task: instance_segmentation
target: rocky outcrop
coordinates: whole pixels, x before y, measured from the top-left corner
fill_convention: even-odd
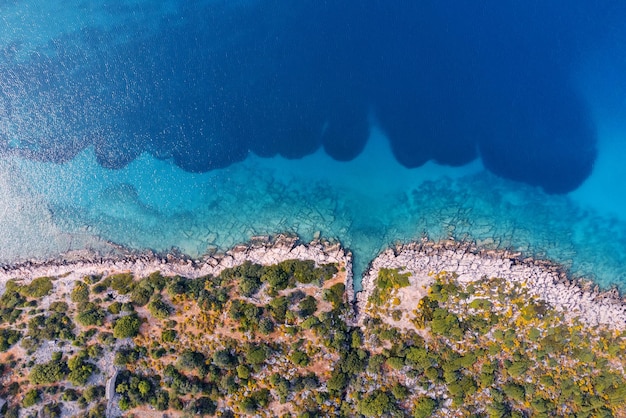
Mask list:
[[[577,282],[569,280],[565,271],[559,266],[548,261],[523,258],[521,254],[505,251],[483,250],[470,243],[451,241],[435,242],[425,240],[397,246],[384,251],[372,261],[363,278],[362,285],[363,291],[357,295],[358,322],[363,320],[365,305],[375,287],[375,281],[381,268],[401,268],[427,281],[428,273],[445,271],[457,273],[459,282],[470,282],[486,277],[502,278],[524,284],[531,293],[572,319],[577,318],[583,323],[590,325],[604,325],[617,329],[626,329],[626,304],[621,300],[617,291],[600,292],[588,282]]]

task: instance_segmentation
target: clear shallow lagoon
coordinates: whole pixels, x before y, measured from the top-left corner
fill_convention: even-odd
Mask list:
[[[546,194],[540,187],[506,179],[501,168],[485,167],[480,158],[454,169],[431,162],[412,169],[398,153],[397,136],[412,132],[410,123],[399,133],[389,127],[393,116],[377,122],[376,106],[365,109],[367,142],[361,154],[346,162],[326,143],[329,126],[352,126],[348,117],[322,124],[323,140],[299,158],[259,157],[253,153],[232,159],[225,167],[189,173],[189,164],[179,162],[180,154],[162,155],[164,147],[151,144],[157,137],[173,148],[178,147],[173,131],[150,133],[167,115],[167,107],[152,109],[159,117],[149,118],[150,108],[130,116],[110,109],[135,109],[142,92],[154,100],[163,87],[146,83],[139,68],[127,70],[136,78],[108,85],[106,74],[95,74],[96,84],[64,78],[76,71],[76,78],[104,68],[92,58],[107,45],[114,49],[129,43],[154,42],[152,35],[160,27],[190,16],[177,1],[155,8],[152,4],[117,2],[85,9],[80,1],[62,8],[49,3],[43,9],[35,2],[17,1],[0,3],[5,26],[0,39],[5,52],[1,84],[5,100],[0,117],[0,141],[4,141],[0,165],[0,262],[49,257],[70,249],[101,245],[93,236],[134,248],[166,250],[174,246],[195,257],[212,247],[226,248],[260,233],[295,232],[307,240],[320,232],[322,237],[338,239],[355,253],[357,275],[383,247],[398,241],[408,241],[422,237],[472,239],[487,247],[519,249],[525,253],[562,262],[577,276],[592,276],[603,286],[615,284],[626,288],[626,203],[624,119],[626,115],[626,62],[615,54],[623,29],[609,26],[611,36],[590,35],[596,42],[576,50],[576,59],[563,74],[586,107],[595,128],[596,155],[591,173],[580,186],[564,194]],[[527,155],[529,171],[540,161],[559,167],[566,178],[569,161],[577,161],[580,143],[557,138],[553,144],[544,132],[526,144],[517,142],[493,148],[514,155]],[[183,144],[205,153],[229,154],[229,143],[215,143],[193,122],[189,122],[204,148],[192,141]],[[58,72],[50,86],[34,89],[22,85],[23,96],[17,95],[21,75],[38,78],[41,67]],[[446,139],[433,148],[431,158],[445,161],[445,143],[465,127],[461,122],[451,133],[440,128],[458,122],[453,111],[450,120],[432,127]],[[43,66],[31,53],[42,54],[63,43],[66,58]],[[108,96],[124,85],[134,93],[128,103]],[[527,104],[510,112],[544,106],[541,97],[522,96]],[[435,119],[445,117],[451,101],[443,101],[430,116]],[[291,128],[280,134],[298,144],[292,118],[284,120]],[[547,122],[533,124],[535,130],[563,134]],[[263,2],[238,2],[232,9],[240,8],[263,6]],[[363,133],[361,127],[342,131],[352,140]],[[91,31],[107,33],[106,42],[92,40]],[[47,16],[63,16],[63,26],[53,25]],[[169,128],[176,125],[181,112],[175,108]],[[60,63],[76,63],[76,70],[61,70]],[[179,108],[204,101],[177,101]],[[486,144],[479,139],[476,146],[487,153]],[[453,103],[472,107],[467,98]],[[267,124],[275,128],[280,120],[273,117]],[[556,70],[548,66],[549,79],[556,76]],[[494,126],[507,127],[503,120],[494,120]],[[236,123],[225,113],[222,123]],[[456,154],[455,142],[449,143],[450,154]],[[512,122],[511,129],[520,128],[520,120]],[[245,142],[254,149],[254,136]],[[117,156],[129,155],[122,165]],[[522,159],[510,162],[523,168]],[[67,154],[45,156],[60,150]],[[145,125],[149,127],[139,132],[133,129]],[[111,62],[119,67],[129,61]],[[269,104],[260,99],[259,109]],[[101,136],[91,143],[95,131]],[[346,141],[358,148],[359,141]],[[82,87],[73,91],[73,81]],[[573,116],[564,113],[555,119]],[[557,98],[569,95],[555,92]],[[190,112],[197,119],[202,113]]]

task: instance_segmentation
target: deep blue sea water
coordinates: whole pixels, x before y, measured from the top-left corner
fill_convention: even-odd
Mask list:
[[[0,0],[0,262],[50,257],[66,250],[100,245],[95,237],[139,249],[166,250],[174,246],[195,257],[212,247],[226,248],[253,235],[288,231],[309,239],[318,234],[339,239],[354,252],[358,273],[384,246],[421,237],[471,239],[486,247],[515,249],[564,263],[574,275],[593,277],[603,286],[626,286],[626,58],[626,2],[607,1],[599,5],[584,1],[496,1],[478,4],[447,1],[303,1],[292,3],[257,0],[225,1],[68,1]]]

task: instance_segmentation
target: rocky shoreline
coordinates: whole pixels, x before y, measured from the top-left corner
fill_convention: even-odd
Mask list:
[[[5,283],[10,279],[17,279],[26,283],[36,277],[49,276],[62,278],[62,282],[67,283],[89,275],[107,275],[120,272],[130,272],[139,278],[158,270],[165,275],[177,275],[194,278],[210,274],[219,275],[224,269],[239,265],[247,261],[266,265],[275,264],[288,259],[313,260],[318,264],[338,263],[345,267],[346,290],[348,299],[355,301],[356,321],[362,323],[365,313],[365,305],[374,288],[375,280],[381,268],[402,268],[419,278],[419,283],[428,283],[433,280],[427,276],[432,272],[447,271],[457,273],[459,282],[470,282],[486,276],[497,277],[525,284],[531,293],[572,319],[576,318],[588,325],[603,325],[618,329],[626,329],[626,301],[622,299],[616,289],[602,292],[590,281],[571,281],[562,267],[552,262],[523,257],[521,253],[482,249],[471,243],[450,240],[437,242],[426,240],[398,245],[382,252],[370,263],[361,283],[362,291],[355,295],[351,252],[343,248],[340,243],[316,239],[308,243],[301,242],[297,236],[281,234],[274,236],[258,236],[225,252],[216,252],[199,259],[193,259],[175,251],[165,254],[156,254],[152,252],[134,253],[120,249],[120,256],[102,257],[95,253],[86,251],[68,253],[57,259],[41,262],[31,261],[14,265],[0,266],[0,295],[4,292]]]
[[[195,278],[211,274],[217,276],[225,269],[242,264],[246,261],[266,265],[276,264],[287,259],[314,260],[317,264],[338,263],[345,267],[346,287],[349,298],[354,299],[352,271],[352,254],[341,247],[340,243],[321,240],[317,239],[309,243],[302,243],[298,237],[281,234],[273,237],[267,236],[253,237],[249,243],[238,245],[227,251],[207,255],[201,259],[193,259],[175,252],[165,254],[145,253],[130,253],[114,257],[102,257],[94,253],[86,251],[66,254],[59,258],[43,262],[31,261],[14,265],[0,266],[0,294],[4,293],[6,282],[11,279],[16,279],[26,283],[37,277],[47,276],[62,278],[62,282],[70,282],[91,275],[108,275],[121,272],[131,272],[137,277],[144,277],[155,271],[159,271],[164,275],[171,276],[178,275],[189,278]]]
[[[620,296],[616,289],[602,292],[590,281],[571,281],[561,266],[548,261],[524,258],[521,253],[481,249],[471,243],[450,240],[438,242],[423,240],[399,245],[384,251],[371,262],[362,280],[362,292],[356,295],[357,321],[362,323],[367,302],[375,287],[375,281],[381,268],[399,268],[411,273],[415,282],[430,283],[434,280],[428,274],[444,271],[457,274],[459,282],[466,283],[486,277],[496,277],[520,283],[527,287],[529,292],[564,314],[569,319],[577,319],[582,323],[592,326],[601,325],[620,330],[626,329],[626,303]]]

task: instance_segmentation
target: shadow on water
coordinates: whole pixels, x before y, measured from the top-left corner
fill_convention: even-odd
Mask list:
[[[395,158],[406,167],[418,167],[430,160],[457,167],[481,156],[487,169],[503,177],[542,187],[548,193],[564,193],[575,189],[590,175],[596,156],[595,128],[586,106],[571,82],[571,71],[582,54],[603,36],[603,30],[626,16],[625,6],[611,1],[600,7],[586,2],[499,2],[488,8],[449,2],[372,1],[366,5],[355,1],[302,1],[285,9],[279,1],[185,3],[175,15],[164,16],[158,29],[131,26],[105,29],[88,28],[51,41],[47,51],[20,62],[7,52],[1,60],[0,113],[5,122],[0,125],[1,153],[13,153],[39,160],[65,162],[92,145],[101,166],[121,169],[145,151],[161,159],[170,159],[186,171],[203,172],[231,165],[253,153],[266,157],[277,155],[297,159],[323,148],[331,157],[342,162],[355,158],[363,149],[369,135],[371,111],[389,138]],[[119,43],[119,30],[127,31],[127,41]]]

